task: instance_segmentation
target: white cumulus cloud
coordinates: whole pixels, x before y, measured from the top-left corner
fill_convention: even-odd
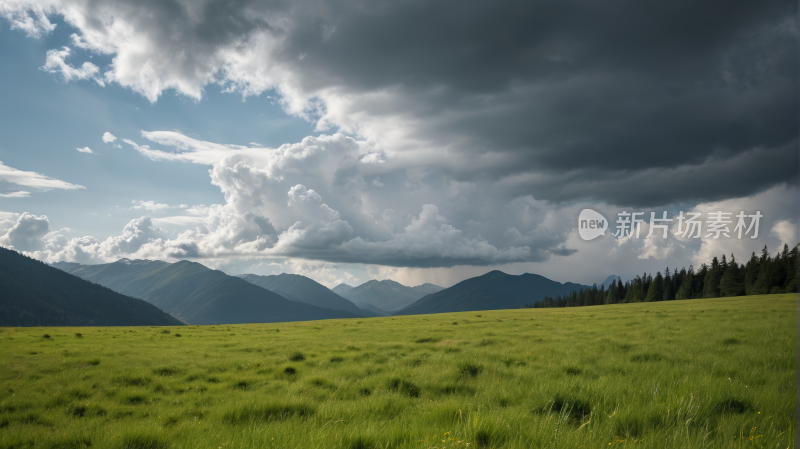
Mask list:
[[[61,50],[53,49],[47,52],[45,65],[40,68],[51,74],[60,73],[63,78],[66,82],[77,80],[93,80],[102,86],[106,85],[101,76],[99,76],[100,68],[91,62],[84,62],[78,69],[65,62],[65,59],[71,55],[71,49],[64,46]]]
[[[17,29],[24,31],[29,37],[38,38],[50,33],[56,28],[56,24],[50,22],[47,15],[53,13],[53,8],[48,6],[22,5],[18,3],[4,2],[0,4],[0,15],[10,22],[12,30]]]

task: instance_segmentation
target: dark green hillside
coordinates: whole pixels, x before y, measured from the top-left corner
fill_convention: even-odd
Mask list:
[[[364,316],[344,311],[324,309],[299,302],[291,301],[275,293],[219,271],[210,269],[198,263],[186,261],[169,264],[161,261],[131,260],[124,259],[110,264],[84,266],[73,271],[75,275],[111,288],[121,293],[144,299],[191,324],[240,323],[258,323],[314,320],[334,318],[346,318]]]
[[[395,314],[404,315],[469,311],[517,308],[540,300],[547,295],[552,296],[559,294],[563,295],[587,287],[582,285],[571,283],[560,283],[535,274],[509,275],[500,271],[495,270],[484,275],[468,279],[441,291],[426,296],[404,309],[400,310]]]
[[[0,326],[127,326],[150,325],[181,325],[180,321],[145,301],[129,297],[62,271],[8,249],[0,247]]]
[[[346,311],[365,316],[378,316],[378,314],[360,308],[348,300],[336,294],[326,287],[307,277],[295,274],[283,273],[279,275],[265,276],[250,274],[237,276],[248,282],[276,293],[288,299],[328,309]]]

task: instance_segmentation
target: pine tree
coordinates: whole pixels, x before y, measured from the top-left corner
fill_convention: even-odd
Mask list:
[[[720,268],[719,260],[714,256],[711,267],[708,270],[704,279],[703,292],[703,298],[714,298],[719,296]]]
[[[741,269],[738,265],[733,254],[731,254],[731,261],[728,265],[727,269],[720,279],[720,296],[728,297],[745,295],[744,286],[744,277]]]
[[[661,272],[659,271],[654,279],[650,283],[645,301],[647,302],[660,301],[663,299],[663,293],[664,295],[663,286],[664,279],[662,276]]]
[[[617,285],[617,281],[615,278],[610,286],[605,300],[605,304],[615,304],[619,302],[618,295],[617,297],[618,290]]]
[[[759,259],[758,275],[753,286],[753,294],[759,295],[764,294],[768,294],[770,290],[770,270],[771,260],[766,244],[762,251],[761,257]]]
[[[644,299],[644,295],[643,288],[643,281],[640,276],[636,276],[636,277],[631,283],[631,289],[630,296],[631,300],[628,302],[640,302]]]
[[[594,298],[593,305],[602,305],[604,302],[606,294],[604,285],[601,284],[599,291],[595,294]]]
[[[797,286],[798,272],[798,248],[799,244],[790,250],[788,256],[785,261],[787,274],[787,280],[784,286],[784,291],[787,293],[796,293],[798,290]]]
[[[755,253],[756,252],[752,252],[750,260],[747,263],[745,267],[745,278],[744,282],[745,292],[746,295],[752,295],[757,294],[755,291],[755,283],[757,279],[759,270],[759,260]]]
[[[689,271],[685,275],[681,284],[676,294],[676,299],[693,299],[692,291],[694,272],[693,266],[690,265]]]
[[[693,279],[693,293],[692,291],[693,298],[702,298],[703,296],[705,278],[709,270],[708,264],[703,263],[700,268],[697,272]]]
[[[785,258],[789,257],[788,245],[784,244],[783,251],[776,253],[775,257],[772,262],[769,271],[769,293],[783,293],[787,277]]]
[[[675,299],[675,289],[673,283],[673,279],[670,275],[670,271],[668,266],[665,271],[666,274],[664,278],[664,285],[663,289],[664,291],[663,296],[663,300],[670,301]]]

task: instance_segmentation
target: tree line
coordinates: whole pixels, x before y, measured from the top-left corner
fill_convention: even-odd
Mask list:
[[[667,267],[663,274],[658,271],[655,276],[646,273],[624,283],[614,280],[607,290],[604,285],[573,291],[569,295],[546,296],[542,299],[524,306],[529,308],[568,307],[623,303],[665,301],[680,299],[709,298],[786,293],[797,293],[798,265],[798,245],[790,250],[785,243],[782,250],[771,257],[766,245],[758,256],[754,251],[746,264],[740,264],[731,253],[729,261],[724,254],[720,259],[714,257],[710,265],[703,263],[698,271],[692,265],[687,269],[672,271]]]

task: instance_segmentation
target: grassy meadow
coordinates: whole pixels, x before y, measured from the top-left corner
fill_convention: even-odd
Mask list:
[[[273,324],[116,328],[1,328],[0,337],[0,448],[112,448],[116,449],[205,448],[538,448],[542,447],[587,448],[629,447],[644,448],[785,448],[793,446],[795,382],[795,295],[771,295],[558,309],[529,309]]]

